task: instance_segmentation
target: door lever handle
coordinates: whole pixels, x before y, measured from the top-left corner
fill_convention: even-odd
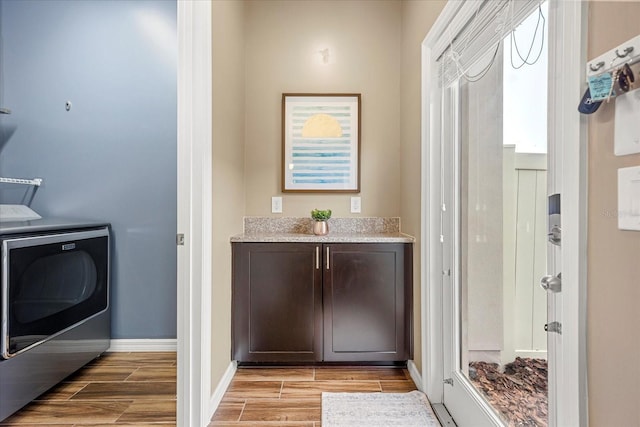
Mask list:
[[[552,292],[556,293],[561,292],[562,288],[561,272],[556,276],[550,275],[544,276],[541,280],[540,285],[544,290],[548,292]]]

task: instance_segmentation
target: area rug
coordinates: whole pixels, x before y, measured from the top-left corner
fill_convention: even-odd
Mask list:
[[[441,426],[433,412],[427,398],[422,392],[414,391],[406,393],[342,393],[322,392],[322,427],[347,427],[356,426],[379,427],[399,426],[406,427],[437,427]]]

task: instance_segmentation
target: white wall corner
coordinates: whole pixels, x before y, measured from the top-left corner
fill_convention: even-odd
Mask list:
[[[407,368],[411,378],[419,390],[424,392],[424,386],[422,382],[422,375],[418,369],[413,360],[409,360],[407,363]]]
[[[237,370],[237,361],[231,361],[227,369],[218,383],[212,395],[210,400],[208,414],[209,412],[209,419],[212,418],[219,405]]]
[[[110,339],[110,346],[107,350],[107,352],[177,352],[177,339]]]

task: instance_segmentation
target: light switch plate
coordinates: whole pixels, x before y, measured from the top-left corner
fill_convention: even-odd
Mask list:
[[[361,197],[351,197],[351,210],[350,208],[351,213],[361,213]]]
[[[615,100],[614,143],[614,153],[618,156],[640,153],[640,120],[637,119],[640,117],[640,88],[632,91],[618,95]]]
[[[272,202],[271,211],[273,213],[282,213],[283,211],[282,197],[275,197],[275,196],[271,198],[271,204]]]
[[[618,228],[622,230],[636,230],[640,231],[640,166],[618,169]]]

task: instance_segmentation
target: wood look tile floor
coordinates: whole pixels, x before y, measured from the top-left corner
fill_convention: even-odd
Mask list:
[[[234,377],[210,423],[210,427],[252,426],[307,427],[321,427],[321,395],[322,391],[335,392],[408,392],[417,389],[406,369],[387,367],[313,367],[291,368],[261,368],[247,367],[238,369]]]
[[[1,423],[0,426],[54,426],[58,427],[159,426],[176,426],[176,353],[107,353],[89,364]],[[322,391],[343,392],[407,392],[417,389],[406,369],[387,367],[345,367],[251,368],[238,369],[210,423],[210,427],[241,426],[321,427],[321,395]]]
[[[70,427],[145,426],[176,426],[176,352],[166,353],[106,353],[66,379],[62,382],[4,421],[0,422],[0,426],[45,426]]]

